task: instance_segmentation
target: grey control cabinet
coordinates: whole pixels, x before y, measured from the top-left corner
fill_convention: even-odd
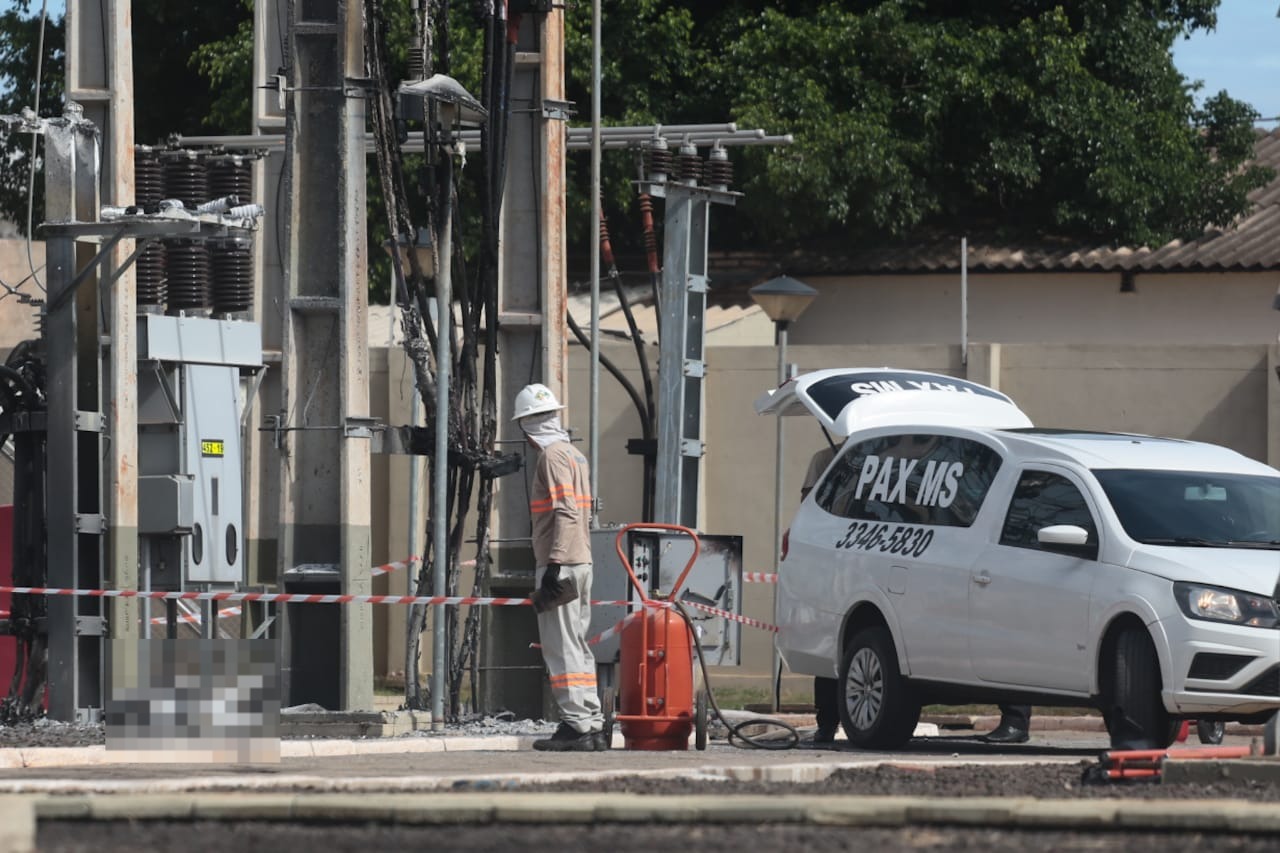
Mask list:
[[[242,415],[244,407],[242,376],[262,368],[261,333],[258,325],[242,321],[185,316],[143,315],[138,317],[139,510],[140,558],[145,586],[155,589],[184,589],[190,586],[233,586],[244,582]]]

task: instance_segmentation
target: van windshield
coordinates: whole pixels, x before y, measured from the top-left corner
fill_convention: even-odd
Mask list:
[[[1094,469],[1094,474],[1102,486],[1124,529],[1131,538],[1147,544],[1209,547],[1280,549],[1280,477],[1181,471]]]

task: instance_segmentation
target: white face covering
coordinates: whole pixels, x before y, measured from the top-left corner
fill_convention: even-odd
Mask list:
[[[570,438],[567,432],[561,427],[558,412],[549,412],[541,414],[533,415],[521,419],[518,423],[526,435],[540,447],[544,448],[557,442],[569,442]]]

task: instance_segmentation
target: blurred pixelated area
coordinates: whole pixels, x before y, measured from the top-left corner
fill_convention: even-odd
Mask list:
[[[280,724],[281,694],[275,642],[263,639],[181,637],[176,639],[143,639],[134,646],[122,641],[111,641],[108,659],[109,692],[105,709],[106,749],[135,752],[137,761],[243,763],[278,762],[280,758]]]

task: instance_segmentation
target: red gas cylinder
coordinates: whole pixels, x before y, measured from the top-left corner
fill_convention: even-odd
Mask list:
[[[618,682],[618,712],[615,717],[629,750],[687,750],[690,733],[697,724],[700,744],[704,735],[705,719],[694,715],[693,648],[690,628],[678,612],[664,601],[674,600],[699,554],[700,544],[695,531],[676,525],[646,523],[623,526],[616,537],[616,550],[644,608],[627,619],[621,630]],[[651,598],[636,576],[621,545],[627,532],[635,528],[672,530],[687,534],[693,539],[693,554],[668,594],[658,599]]]
[[[692,663],[693,650],[688,626],[677,612],[668,607],[650,608],[624,626],[620,637],[619,696],[619,713],[617,717],[628,750],[686,750],[694,724],[694,693]]]

